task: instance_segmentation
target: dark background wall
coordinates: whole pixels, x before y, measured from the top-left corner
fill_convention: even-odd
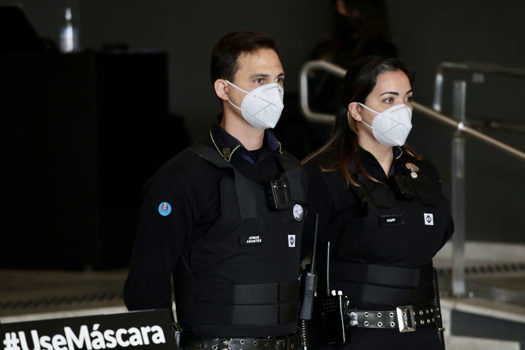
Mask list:
[[[131,0],[21,0],[27,14],[37,31],[43,36],[56,40],[66,6],[71,6],[80,31],[82,47],[88,49],[100,49],[102,45],[124,43],[133,49],[159,49],[168,51],[169,77],[169,109],[183,116],[193,138],[205,131],[219,110],[209,79],[208,66],[212,45],[226,32],[239,29],[250,29],[265,33],[276,38],[287,77],[285,87],[288,92],[298,92],[298,70],[308,58],[310,50],[331,28],[331,0],[267,0],[263,2],[226,0],[219,1]],[[445,61],[475,61],[496,63],[508,66],[525,66],[525,5],[519,0],[487,1],[473,0],[455,1],[387,0],[393,39],[401,58],[416,69],[415,99],[430,107],[432,103],[434,75],[439,63]],[[467,154],[467,238],[475,240],[525,242],[525,228],[520,223],[525,207],[525,164],[476,141],[469,140]],[[521,105],[525,98],[525,80],[487,75],[483,84],[470,84],[470,74],[451,73],[445,77],[444,112],[451,114],[451,80],[463,79],[468,81],[467,115],[482,119],[525,121]],[[453,131],[415,114],[413,132],[408,141],[421,152],[433,160],[441,171],[446,192],[450,194],[450,142]],[[491,135],[525,151],[525,134],[487,130]],[[0,0],[0,5],[13,2]]]

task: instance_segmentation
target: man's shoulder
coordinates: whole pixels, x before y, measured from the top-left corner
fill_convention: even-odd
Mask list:
[[[148,182],[150,184],[157,182],[177,182],[184,186],[202,182],[204,178],[209,178],[215,174],[217,168],[200,156],[196,150],[196,145],[198,144],[198,147],[207,147],[205,144],[199,143],[195,143],[182,150],[162,165],[153,175]]]
[[[161,169],[167,170],[175,176],[186,176],[197,173],[201,174],[215,167],[209,162],[204,159],[200,154],[203,151],[207,151],[212,152],[216,150],[202,142],[196,142],[185,149],[181,151],[168,161],[164,165]]]

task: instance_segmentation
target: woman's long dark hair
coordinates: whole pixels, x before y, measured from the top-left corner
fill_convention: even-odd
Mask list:
[[[348,184],[358,186],[357,182],[353,179],[348,164],[354,164],[357,172],[362,174],[372,180],[377,181],[362,167],[359,156],[359,147],[357,129],[357,123],[353,118],[349,118],[349,114],[348,105],[352,102],[359,102],[364,104],[367,97],[376,85],[378,75],[385,72],[400,71],[404,72],[412,85],[414,78],[414,72],[399,60],[394,58],[369,57],[358,61],[350,66],[343,80],[338,97],[336,120],[330,138],[325,145],[305,158],[303,164],[320,155],[329,152],[335,154],[337,158],[334,164],[328,166],[321,169],[323,171],[340,171]],[[401,148],[406,152],[418,158],[420,157],[409,147],[405,145]]]

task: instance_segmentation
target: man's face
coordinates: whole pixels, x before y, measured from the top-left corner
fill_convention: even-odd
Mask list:
[[[249,53],[242,53],[237,60],[238,69],[234,77],[232,83],[245,90],[250,91],[260,86],[275,82],[283,86],[284,77],[284,73],[282,65],[276,52],[272,49],[263,48]],[[228,86],[228,95],[231,101],[237,105],[240,106],[243,99],[246,94],[238,90],[231,86]]]

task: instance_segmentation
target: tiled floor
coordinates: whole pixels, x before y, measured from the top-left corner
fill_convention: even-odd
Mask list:
[[[119,270],[90,272],[74,271],[40,270],[0,270],[0,318],[7,316],[44,313],[67,310],[84,309],[115,306],[124,306],[122,299],[122,290],[127,271],[123,269]]]

